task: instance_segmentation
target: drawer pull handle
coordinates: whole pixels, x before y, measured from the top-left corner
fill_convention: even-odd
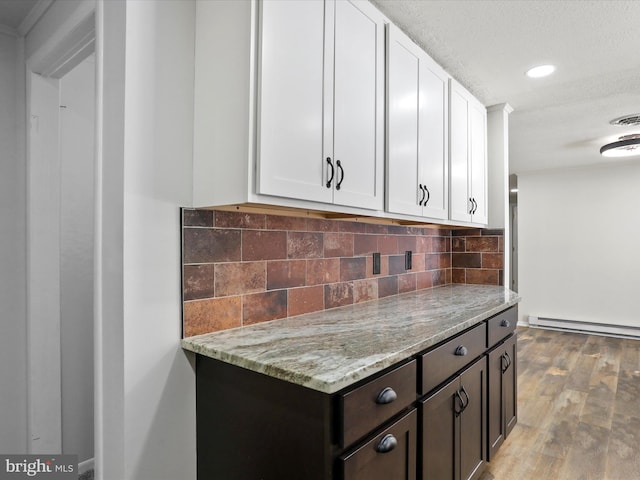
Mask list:
[[[386,387],[379,393],[376,399],[376,403],[382,405],[391,403],[397,399],[397,393],[390,387]]]
[[[504,319],[503,319],[500,324],[501,327],[510,327],[510,322],[508,320]]]
[[[379,453],[387,453],[393,450],[397,445],[397,439],[391,434],[386,434],[381,440],[376,447],[376,451]]]
[[[466,356],[468,352],[468,349],[465,347],[461,345],[457,347],[454,353],[457,356]]]

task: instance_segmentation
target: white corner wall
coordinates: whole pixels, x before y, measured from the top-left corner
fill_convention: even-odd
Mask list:
[[[640,161],[607,166],[537,173],[518,174],[519,292],[523,299],[519,307],[520,320],[526,323],[529,315],[558,319],[640,327],[640,257],[637,246],[640,235],[640,221],[638,189],[640,185]]]
[[[125,479],[133,480],[188,480],[196,478],[195,373],[191,358],[181,348],[181,248],[180,207],[192,203],[192,172],[195,2],[182,0],[155,1],[136,0],[126,2],[126,38],[124,144],[124,394]]]
[[[25,128],[25,110],[23,40],[0,32],[0,255],[0,452],[4,454],[21,454],[27,452],[26,313],[26,170],[24,156]]]

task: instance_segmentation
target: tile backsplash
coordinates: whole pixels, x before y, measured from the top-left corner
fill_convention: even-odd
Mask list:
[[[349,220],[335,220],[225,211],[183,209],[183,333],[185,337],[371,300],[401,293],[453,283],[477,283],[502,284],[502,231],[476,229],[452,231],[448,228],[433,228],[376,224]],[[380,253],[380,274],[373,274],[373,252]],[[412,251],[412,269],[405,270],[405,251]]]

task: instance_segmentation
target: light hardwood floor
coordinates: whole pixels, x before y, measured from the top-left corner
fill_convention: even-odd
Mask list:
[[[640,480],[640,341],[526,328],[518,328],[518,423],[480,480]]]

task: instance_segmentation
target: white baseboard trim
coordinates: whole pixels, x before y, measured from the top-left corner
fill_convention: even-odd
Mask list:
[[[78,468],[78,475],[81,475],[86,472],[90,470],[94,469],[94,457],[79,463]]]
[[[528,319],[529,326],[535,328],[544,328],[552,330],[566,331],[589,334],[607,336],[621,338],[640,339],[640,328],[631,326],[606,324],[593,322],[587,322],[539,317],[530,315],[529,314]]]

